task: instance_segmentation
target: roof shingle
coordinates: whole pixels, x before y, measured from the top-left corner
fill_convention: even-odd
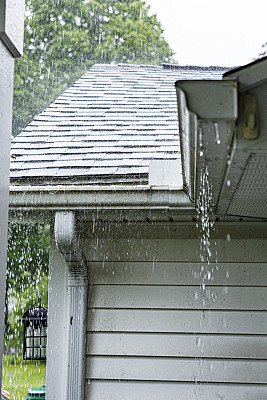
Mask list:
[[[11,160],[11,184],[34,184],[69,183],[73,184],[108,183],[148,183],[148,167],[150,160],[157,159],[171,160],[180,157],[175,82],[180,79],[220,79],[227,68],[213,67],[198,67],[165,65],[161,66],[132,65],[124,64],[114,65],[96,64],[29,124],[22,133],[13,140],[11,153],[16,155],[16,160]]]

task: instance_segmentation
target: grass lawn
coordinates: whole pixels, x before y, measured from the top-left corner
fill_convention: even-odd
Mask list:
[[[36,362],[26,361],[23,360],[22,356],[12,356],[8,355],[3,357],[3,367],[2,384],[2,388],[6,390],[10,393],[10,400],[25,400],[27,393],[28,389],[32,387],[40,387],[41,385],[46,383],[46,366],[45,362],[35,361]]]

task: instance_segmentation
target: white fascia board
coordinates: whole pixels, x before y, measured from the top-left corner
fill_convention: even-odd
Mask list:
[[[239,93],[241,93],[255,87],[262,85],[267,82],[267,77],[266,73],[267,69],[267,57],[264,57],[244,66],[228,71],[224,75],[224,80],[231,80],[235,79],[238,80],[239,89]]]
[[[193,209],[189,201],[187,194],[182,190],[166,188],[154,188],[150,186],[130,186],[126,187],[120,186],[62,186],[10,186],[10,203],[9,205],[10,211],[17,211],[24,212],[35,211],[48,212],[60,210],[117,210],[124,210],[159,209],[172,207],[187,211]]]

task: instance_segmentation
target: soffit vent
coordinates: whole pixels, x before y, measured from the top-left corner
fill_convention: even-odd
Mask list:
[[[227,211],[227,215],[232,215],[248,217],[266,218],[267,214],[267,203],[266,199],[267,191],[267,153],[263,155],[259,155],[251,154],[240,180],[235,190]]]

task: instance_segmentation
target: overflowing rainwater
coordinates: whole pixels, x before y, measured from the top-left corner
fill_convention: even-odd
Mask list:
[[[213,279],[213,270],[218,268],[217,263],[217,252],[215,248],[216,244],[214,240],[214,249],[212,249],[211,240],[211,234],[214,229],[214,221],[212,209],[212,188],[210,181],[208,168],[206,165],[200,172],[200,185],[199,194],[196,205],[197,215],[197,226],[200,231],[200,249],[199,256],[201,264],[200,271],[194,271],[194,275],[196,279],[199,275],[201,279],[201,287],[202,291],[206,291],[206,295],[211,296],[211,298],[215,299],[214,295],[206,287],[208,282],[210,284]],[[215,262],[213,261],[215,256]]]
[[[214,218],[212,208],[212,186],[210,181],[210,177],[207,164],[200,170],[200,181],[198,198],[196,203],[197,217],[197,227],[199,230],[200,235],[199,254],[200,263],[197,263],[197,267],[193,268],[193,277],[199,281],[200,278],[200,299],[198,298],[197,291],[196,292],[195,300],[202,303],[203,311],[208,306],[209,309],[211,303],[216,302],[217,295],[211,287],[212,283],[214,280],[214,272],[218,269],[217,258],[216,241],[211,241],[212,232],[215,230],[214,223]],[[202,387],[199,383],[202,381],[201,374],[205,375],[205,370],[202,355],[205,356],[205,341],[203,341],[202,336],[197,335],[196,338],[196,354],[201,354],[199,360],[199,375],[195,379],[195,392],[194,390],[195,399],[203,399]],[[209,365],[209,374],[212,375],[213,371],[213,362],[211,361]],[[219,133],[217,133],[217,140],[219,140]],[[202,324],[201,315],[199,323]],[[201,148],[200,152],[204,152]]]

